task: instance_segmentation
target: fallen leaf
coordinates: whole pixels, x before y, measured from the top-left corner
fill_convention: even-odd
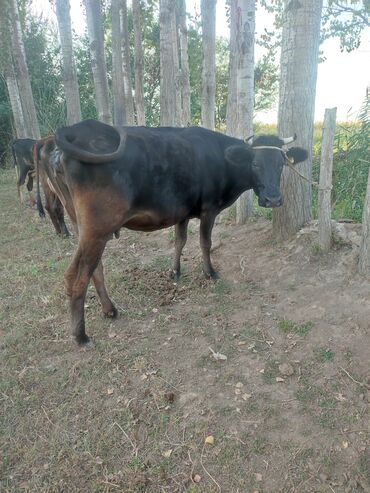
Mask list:
[[[239,383],[236,383],[235,387],[238,388],[242,388],[244,384],[241,382],[237,382]]]
[[[242,399],[245,401],[251,398],[252,396],[252,394],[245,393],[242,395]]]
[[[221,353],[217,352],[215,352],[210,346],[209,349],[211,352],[214,359],[219,360],[227,360],[227,356]]]
[[[110,395],[112,395],[114,392],[114,388],[108,388],[107,390],[107,394]]]
[[[260,373],[263,374],[265,373],[265,369],[263,369],[259,370]]]
[[[205,439],[205,443],[211,445],[215,444],[214,443],[214,437],[211,435],[207,436]]]
[[[201,476],[199,474],[195,474],[193,478],[193,480],[195,483],[199,483],[201,480]]]
[[[164,451],[162,454],[163,457],[168,458],[170,457],[172,453],[172,449],[171,449]]]
[[[285,380],[281,377],[276,377],[276,382],[281,383],[281,382],[285,382]]]
[[[343,441],[342,443],[342,447],[345,449],[347,449],[349,445],[349,444],[347,441]]]

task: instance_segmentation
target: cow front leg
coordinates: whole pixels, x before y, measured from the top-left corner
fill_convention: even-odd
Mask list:
[[[202,252],[203,262],[203,271],[206,278],[215,280],[219,278],[218,274],[214,269],[211,262],[210,254],[212,243],[211,237],[215,219],[217,214],[208,212],[202,215],[200,219],[200,244]]]
[[[86,345],[90,342],[90,338],[86,335],[85,327],[84,306],[88,285],[91,278],[100,261],[106,242],[107,241],[91,239],[91,241],[80,244],[70,267],[65,274],[65,281],[67,293],[70,297],[70,305],[72,333],[79,345]]]
[[[107,292],[105,284],[104,275],[104,271],[102,261],[100,260],[92,276],[95,288],[100,300],[103,314],[109,318],[116,318],[118,313]]]
[[[173,268],[171,272],[171,278],[178,282],[181,274],[181,269],[180,262],[182,251],[186,243],[187,239],[187,230],[189,219],[187,219],[175,225],[175,252],[174,257]]]

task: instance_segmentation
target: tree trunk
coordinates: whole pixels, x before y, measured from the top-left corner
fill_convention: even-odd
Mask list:
[[[17,83],[14,72],[14,68],[11,62],[5,72],[4,76],[6,83],[9,96],[10,106],[11,106],[15,129],[17,138],[26,138],[28,134],[25,125],[22,107],[21,100]]]
[[[144,92],[143,84],[144,76],[144,65],[142,43],[140,12],[140,0],[132,0],[133,23],[135,40],[135,95],[136,109],[137,125],[145,125],[145,115]]]
[[[11,27],[12,51],[14,63],[14,71],[18,86],[19,92],[27,135],[27,137],[38,139],[40,138],[40,131],[32,92],[26,60],[19,17],[18,9],[16,0],[12,0],[10,4],[11,12]]]
[[[122,4],[121,29],[122,54],[123,64],[123,84],[125,93],[125,97],[126,117],[128,125],[134,125],[134,111],[132,91],[131,73],[129,51],[128,23],[127,12],[127,0],[121,0]]]
[[[238,0],[237,3],[236,23],[237,27],[237,51],[239,58],[237,68],[237,89],[238,101],[237,105],[238,123],[236,136],[242,139],[246,138],[253,134],[253,118],[254,96],[254,43],[255,21],[255,0]],[[236,220],[238,224],[244,224],[251,215],[253,207],[253,191],[250,190],[244,193],[238,200],[236,206]]]
[[[226,133],[231,136],[236,136],[238,125],[238,107],[237,100],[238,102],[237,79],[238,55],[237,51],[238,47],[237,36],[237,4],[238,0],[230,0],[230,41],[229,64],[229,71],[228,94],[226,114]]]
[[[216,12],[216,0],[201,0],[202,34],[203,53],[202,76],[201,109],[201,116],[202,126],[213,130],[215,126],[215,96],[216,90],[215,67],[215,34]]]
[[[110,107],[109,94],[105,54],[104,49],[104,36],[100,4],[100,0],[84,0],[86,9],[88,32],[89,36],[91,61],[95,90],[96,102],[99,120],[112,125],[112,119]]]
[[[319,245],[323,251],[328,251],[331,246],[332,229],[331,222],[331,194],[332,180],[333,158],[333,148],[336,124],[336,108],[331,109],[326,109],[323,126],[322,139],[320,171],[318,202],[318,219]]]
[[[309,151],[309,157],[305,162],[299,165],[299,170],[310,179],[312,172],[312,147],[317,71],[319,52],[320,25],[322,6],[322,0],[286,0],[285,6],[282,37],[280,86],[278,120],[278,131],[280,136],[287,137],[296,133],[298,137],[296,143]],[[279,239],[284,239],[294,234],[311,219],[311,185],[302,179],[286,166],[282,178],[281,188],[284,201],[284,206],[273,210],[273,229],[275,237]]]
[[[61,45],[63,74],[63,81],[67,111],[67,123],[70,125],[79,122],[81,119],[81,113],[79,91],[76,68],[73,54],[72,33],[71,29],[70,6],[69,0],[56,0],[56,11]]]
[[[360,251],[358,269],[361,274],[369,276],[370,274],[370,169],[369,171],[368,178],[367,189],[363,211],[362,224],[362,238],[360,247]]]
[[[112,27],[112,81],[113,103],[113,120],[115,125],[122,125],[126,123],[126,114],[125,99],[123,79],[122,60],[121,29],[120,19],[121,15],[121,4],[120,0],[112,0],[111,5]]]
[[[227,132],[228,134],[241,139],[245,139],[253,134],[254,79],[254,42],[255,20],[255,0],[230,0],[230,50],[229,73],[229,86],[227,108]],[[238,200],[236,204],[236,218],[238,224],[244,224],[251,215],[253,207],[253,191],[246,191]]]
[[[181,78],[179,60],[178,38],[177,35],[177,20],[176,16],[177,12],[176,3],[171,16],[171,35],[172,39],[171,43],[173,48],[173,54],[175,77],[175,94],[176,116],[176,126],[182,126],[182,112],[181,89]]]
[[[10,47],[10,33],[9,16],[7,11],[4,11],[0,17],[0,72],[4,78],[7,88],[13,119],[16,134],[18,138],[23,138],[27,137],[27,133],[23,113],[19,91],[14,71],[13,59],[12,59]]]
[[[191,100],[190,83],[189,68],[188,45],[188,35],[186,19],[186,4],[185,0],[179,0],[179,39],[180,45],[181,85],[182,107],[182,126],[191,126]]]
[[[160,124],[166,126],[175,126],[176,122],[176,100],[175,75],[174,52],[172,44],[173,39],[172,32],[172,20],[175,4],[172,0],[160,0]]]

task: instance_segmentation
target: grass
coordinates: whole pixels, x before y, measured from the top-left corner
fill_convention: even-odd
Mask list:
[[[279,321],[278,326],[281,331],[285,333],[291,333],[303,337],[310,333],[313,327],[313,323],[311,322],[307,322],[302,324],[296,323],[290,320],[286,319],[283,319]]]
[[[47,493],[59,492],[196,493],[215,493],[219,491],[211,477],[227,492],[254,491],[314,492],[319,480],[315,472],[327,467],[334,482],[343,477],[343,470],[354,476],[366,468],[366,452],[361,449],[364,437],[354,431],[366,429],[368,422],[361,388],[344,375],[326,374],[338,365],[348,368],[354,379],[365,381],[358,365],[353,369],[359,355],[353,337],[348,337],[345,348],[331,341],[329,346],[314,341],[320,326],[283,319],[277,322],[264,316],[265,310],[275,312],[278,308],[261,282],[233,282],[236,275],[222,259],[223,247],[215,253],[225,279],[215,283],[205,281],[195,262],[190,262],[181,281],[175,286],[165,272],[171,262],[166,234],[141,235],[130,231],[122,232],[121,239],[109,242],[104,260],[108,290],[120,309],[117,321],[103,319],[93,287],[88,290],[86,315],[88,331],[95,341],[95,348],[89,351],[78,349],[70,338],[68,303],[64,295],[63,274],[71,259],[76,243],[76,238],[63,239],[56,237],[49,221],[41,221],[34,211],[20,207],[17,201],[12,170],[0,173],[0,216],[2,227],[0,242],[0,388],[2,429],[0,439],[1,469],[0,490],[9,493],[24,491]],[[281,362],[295,361],[293,375],[283,383],[276,382]],[[350,429],[351,456],[332,452],[334,446],[343,443],[344,429]],[[220,224],[219,229],[224,238],[236,235],[233,226]],[[289,348],[285,334],[300,336],[299,348]],[[212,358],[209,347],[228,356],[227,361],[217,361]],[[186,248],[199,252],[198,240],[195,234]],[[205,447],[204,440],[207,435],[215,436],[215,445]],[[235,256],[237,251],[231,243],[226,252]],[[243,382],[241,394],[234,393],[238,382]],[[281,287],[281,299],[290,294]],[[256,315],[251,316],[250,307],[257,307]],[[193,483],[194,474],[200,477],[199,483]],[[171,449],[170,457],[162,454]],[[336,400],[339,394],[347,400]],[[259,248],[272,248],[266,243]]]

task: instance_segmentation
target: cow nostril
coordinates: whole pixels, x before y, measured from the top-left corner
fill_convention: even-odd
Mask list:
[[[273,206],[277,206],[281,205],[282,201],[282,197],[280,196],[278,197],[266,197],[266,200],[269,204]]]

